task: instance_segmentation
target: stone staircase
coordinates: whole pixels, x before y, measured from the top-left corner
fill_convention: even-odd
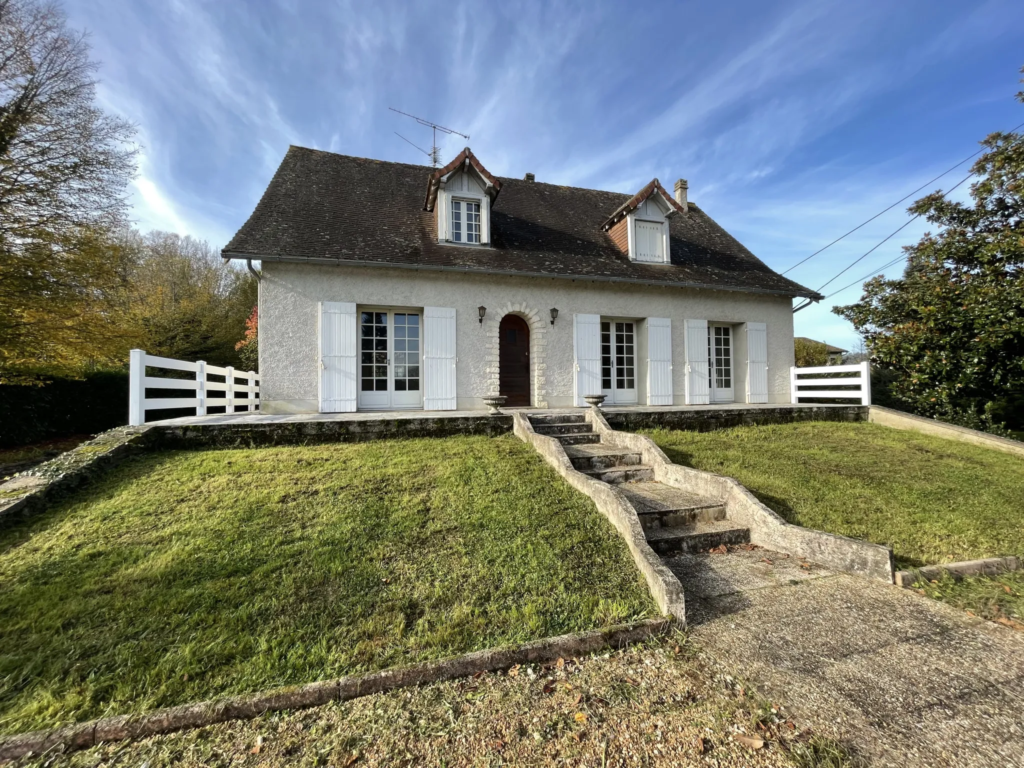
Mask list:
[[[593,431],[585,413],[567,414],[532,415],[528,417],[535,432],[558,439],[575,469],[597,480],[614,485],[623,493],[636,510],[650,546],[659,554],[692,553],[714,549],[723,545],[734,545],[750,543],[750,530],[729,522],[724,504],[655,481],[653,468],[642,464],[642,455],[602,443],[599,434]]]

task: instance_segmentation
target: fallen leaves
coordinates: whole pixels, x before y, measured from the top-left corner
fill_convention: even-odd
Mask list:
[[[262,735],[256,738],[254,745],[250,751],[251,754],[260,754],[264,740]]]
[[[575,712],[574,718],[577,723],[584,724],[587,722],[588,718],[587,714],[583,712]]]
[[[732,738],[736,741],[752,750],[757,750],[763,748],[766,742],[762,739],[758,737],[751,737],[739,734],[734,734]]]
[[[728,554],[728,547],[724,544],[717,546],[706,551],[710,554]]]

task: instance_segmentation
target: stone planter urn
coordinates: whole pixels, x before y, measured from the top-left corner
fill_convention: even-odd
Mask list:
[[[584,399],[591,407],[595,408],[599,408],[606,398],[606,396],[602,394],[592,394],[590,395],[585,395]]]
[[[500,409],[505,403],[507,398],[505,396],[497,395],[491,395],[483,398],[484,403],[488,407],[490,415],[497,415],[501,413]]]

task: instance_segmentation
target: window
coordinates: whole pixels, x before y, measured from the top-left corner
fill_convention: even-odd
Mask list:
[[[481,234],[480,211],[480,203],[468,200],[452,199],[451,240],[455,242],[474,244],[479,244]]]
[[[635,260],[642,262],[664,263],[668,261],[665,257],[665,225],[660,222],[648,221],[637,219],[635,223]]]

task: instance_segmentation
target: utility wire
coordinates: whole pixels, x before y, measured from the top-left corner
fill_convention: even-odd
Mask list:
[[[825,297],[827,299],[831,298],[845,290],[881,273],[890,267],[893,266],[906,258],[903,254],[883,266],[876,269],[869,274],[837,290]]]
[[[818,288],[816,292],[819,292],[842,275],[916,220],[922,214],[917,214],[910,219],[842,270]],[[948,190],[942,193],[943,198],[960,186],[972,177],[973,173],[967,175]],[[860,280],[854,282],[840,290],[845,290],[858,282],[870,277],[905,257],[902,257]],[[808,300],[794,309],[793,313],[797,312],[815,302]],[[840,291],[836,291],[824,298],[830,298]]]
[[[780,274],[785,275],[803,264],[815,256],[834,245],[848,236],[903,202],[925,188],[983,152],[985,148],[982,148],[916,189],[877,214],[810,255]],[[1023,126],[1024,122],[1009,131],[1013,133]]]

